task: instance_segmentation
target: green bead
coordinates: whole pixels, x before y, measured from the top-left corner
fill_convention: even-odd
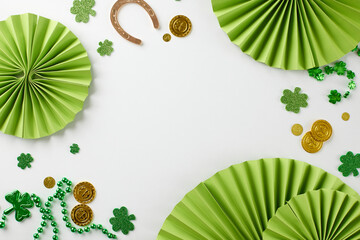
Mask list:
[[[60,206],[64,208],[65,207],[67,206],[66,202],[61,202]]]
[[[47,220],[48,219],[47,215],[43,214],[42,217],[43,220]]]
[[[90,232],[91,228],[90,230],[90,227],[85,227],[84,230],[86,232]]]
[[[57,234],[59,231],[59,229],[58,228],[54,228],[53,231],[53,233]]]
[[[2,217],[2,220],[6,220],[7,218],[4,214]]]
[[[62,182],[58,182],[57,185],[58,187],[62,187],[63,185],[63,183]]]
[[[70,219],[69,218],[68,216],[65,216],[61,219],[64,219],[62,220],[66,222]]]
[[[52,196],[55,198],[58,198],[59,195],[56,193]]]
[[[109,233],[107,234],[108,238],[113,238],[113,234],[111,233]]]
[[[66,190],[67,193],[71,193],[72,189],[69,187],[67,187]]]
[[[39,234],[37,233],[36,233],[32,236],[36,239],[40,238],[39,237]]]
[[[54,218],[52,215],[49,215],[48,218],[51,222]]]
[[[65,215],[66,214],[69,212],[65,209],[62,209],[61,213]]]
[[[46,207],[50,207],[51,205],[51,203],[50,202],[46,202],[45,205]]]
[[[51,209],[46,209],[45,212],[46,214],[50,214],[51,213]]]
[[[81,234],[85,231],[84,230],[80,228],[76,231],[80,234]]]
[[[56,227],[57,225],[58,224],[54,221],[52,221],[51,224],[52,227]]]
[[[72,182],[69,180],[68,179],[67,185],[70,186],[72,185]]]
[[[57,198],[61,201],[62,201],[64,200],[64,196],[59,196],[59,198]]]
[[[0,229],[1,229],[5,228],[5,224],[6,226],[5,222],[1,221],[3,222],[0,222]]]
[[[57,235],[55,235],[51,238],[54,240],[58,240],[59,239]]]
[[[68,180],[65,176],[63,179],[62,177],[62,182],[64,182],[64,183],[68,182]]]
[[[48,199],[48,201],[52,202],[54,199],[52,196],[49,196]]]
[[[76,232],[76,228],[74,227],[73,226],[70,230],[72,231],[70,232]]]
[[[38,208],[40,208],[41,207],[41,203],[37,203],[34,205]]]
[[[96,224],[91,224],[90,228],[95,229],[97,228]]]
[[[97,227],[97,229],[101,229],[100,230],[104,227],[100,224],[98,224]]]
[[[37,229],[38,233],[42,233],[43,232],[43,228],[41,227],[40,227]]]
[[[32,200],[36,203],[40,202],[40,198],[38,197],[36,197]]]
[[[45,227],[47,225],[46,221],[42,221],[41,224],[42,227]]]
[[[40,208],[39,211],[40,213],[44,213],[45,212],[45,208]]]
[[[102,233],[104,234],[108,234],[108,230],[106,229],[102,229]]]
[[[71,228],[72,224],[69,222],[67,222],[66,225],[67,228]]]

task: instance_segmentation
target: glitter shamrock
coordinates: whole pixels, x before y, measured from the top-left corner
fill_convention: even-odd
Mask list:
[[[334,72],[334,68],[330,66],[326,66],[324,69],[324,72],[329,75],[333,73]]]
[[[347,91],[344,95],[343,97],[346,98],[348,98],[349,94],[350,96],[350,91]]]
[[[298,113],[300,112],[300,108],[303,107],[304,108],[308,106],[307,100],[308,98],[309,97],[305,94],[300,94],[301,88],[297,87],[296,87],[293,93],[290,89],[286,89],[283,91],[283,95],[281,98],[281,102],[285,104],[286,104],[286,110],[289,111],[296,113]]]
[[[343,164],[338,167],[338,169],[345,177],[350,175],[352,172],[354,176],[358,176],[359,174],[357,168],[360,168],[360,154],[358,154],[354,155],[353,152],[349,151],[347,154],[340,157],[340,160]]]
[[[355,77],[355,73],[353,71],[349,70],[347,70],[347,78],[350,79],[354,79]]]
[[[27,218],[31,216],[31,215],[30,211],[26,208],[31,208],[34,206],[34,202],[32,201],[31,196],[27,193],[22,194],[17,190],[5,196],[6,201],[7,201],[13,205],[12,207],[4,211],[4,215],[8,215],[14,211],[15,211],[15,219],[19,222],[20,222]]]
[[[134,230],[134,225],[131,221],[136,219],[135,216],[136,215],[130,214],[132,215],[128,215],[128,210],[126,207],[122,207],[119,209],[117,208],[113,210],[113,213],[115,217],[112,218],[108,221],[111,223],[113,231],[117,232],[121,230],[124,235],[127,235],[129,232]]]
[[[323,81],[325,77],[325,75],[320,68],[316,67],[317,68],[310,69],[308,70],[309,76],[313,77],[319,81]]]
[[[351,80],[348,84],[348,88],[351,90],[354,90],[356,88],[356,84],[355,81]]]
[[[75,19],[77,23],[78,22],[82,22],[85,23],[89,22],[90,17],[89,16],[89,15],[94,16],[96,15],[96,11],[91,8],[93,8],[95,4],[95,0],[74,0],[73,2],[73,6],[70,10],[71,13],[76,15]]]
[[[335,104],[336,104],[336,103],[341,101],[341,94],[336,90],[331,90],[329,96],[328,94],[329,102]]]
[[[30,153],[26,154],[22,153],[21,154],[17,159],[19,161],[18,166],[19,167],[22,169],[25,169],[26,167],[31,168],[31,164],[29,163],[33,162],[33,158]]]
[[[335,63],[334,68],[335,72],[339,75],[345,75],[346,69],[347,71],[346,67],[346,63],[342,61]]]
[[[111,54],[114,50],[112,46],[114,44],[111,41],[107,40],[103,41],[105,42],[99,42],[99,46],[100,46],[97,50],[97,52],[102,56],[106,56],[104,55],[110,56]]]
[[[70,147],[70,152],[73,154],[79,153],[80,148],[79,148],[78,144],[75,144],[75,143],[71,146]]]

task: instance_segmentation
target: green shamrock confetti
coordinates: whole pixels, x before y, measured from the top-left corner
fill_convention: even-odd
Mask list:
[[[17,190],[5,196],[6,201],[7,201],[13,205],[12,207],[4,211],[4,215],[8,215],[14,211],[15,211],[15,219],[19,222],[20,222],[27,218],[31,216],[31,215],[30,211],[26,208],[31,208],[34,206],[34,202],[32,201],[31,197],[28,193],[24,193],[23,195]]]
[[[356,84],[355,81],[351,80],[348,85],[348,87],[350,90],[354,90],[356,88]]]
[[[319,81],[323,81],[325,77],[325,75],[322,70],[322,69],[319,68],[319,67],[315,67],[317,68],[309,69],[308,72],[310,77],[314,77],[315,79]]]
[[[347,70],[347,78],[351,80],[355,78],[355,73],[352,71],[351,70]]]
[[[329,102],[335,104],[338,102],[340,102],[342,97],[340,93],[336,90],[331,90],[329,96],[328,94]]]
[[[290,89],[286,89],[283,91],[283,95],[281,98],[281,102],[285,104],[286,104],[285,110],[293,112],[295,113],[299,113],[300,112],[300,108],[303,107],[304,108],[308,106],[307,100],[308,98],[309,97],[305,94],[300,94],[301,88],[297,87],[296,87],[293,93]]]
[[[71,146],[70,147],[70,152],[73,154],[79,153],[80,148],[79,148],[78,144],[75,144],[75,143]]]
[[[17,159],[19,161],[18,166],[19,167],[22,169],[25,169],[26,167],[31,168],[31,164],[29,163],[33,162],[33,158],[30,153],[26,154],[22,153],[21,154]]]
[[[106,39],[104,42],[99,42],[99,46],[100,46],[97,50],[97,52],[102,56],[106,56],[104,55],[110,56],[111,54],[114,50],[112,46],[113,44],[112,42]]]
[[[334,74],[334,70],[335,71],[333,67],[329,66],[326,66],[324,69],[325,73],[328,75],[332,74],[333,72]]]
[[[339,62],[335,63],[334,68],[335,72],[339,75],[345,75],[346,70],[347,72],[346,63],[342,61]]]
[[[73,2],[73,6],[70,10],[71,13],[76,15],[75,19],[77,23],[78,22],[82,22],[85,23],[89,22],[90,17],[89,16],[89,15],[94,16],[96,15],[96,11],[91,8],[93,8],[95,4],[95,0],[74,0]]]
[[[113,210],[113,213],[115,217],[113,217],[108,221],[111,223],[113,231],[117,232],[121,230],[124,235],[127,235],[129,232],[134,230],[134,225],[131,221],[136,220],[135,215],[131,214],[132,215],[128,215],[128,210],[126,207],[122,207],[119,209],[117,208]]]
[[[354,155],[353,152],[349,151],[347,154],[340,157],[340,160],[343,164],[338,167],[338,169],[345,177],[350,175],[352,172],[354,176],[358,176],[359,174],[357,168],[360,168],[360,154],[358,154]]]

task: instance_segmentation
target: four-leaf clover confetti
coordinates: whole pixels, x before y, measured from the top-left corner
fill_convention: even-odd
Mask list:
[[[75,19],[77,23],[78,22],[82,22],[85,23],[89,22],[90,17],[89,16],[89,15],[94,16],[96,15],[96,11],[91,8],[93,8],[95,4],[95,0],[74,0],[73,2],[73,6],[70,10],[71,13],[76,15]]]
[[[70,146],[70,152],[73,154],[79,153],[80,148],[79,148],[78,144],[74,144],[76,143],[72,144],[72,146]]]
[[[131,221],[136,220],[135,215],[131,214],[132,215],[128,215],[128,209],[125,207],[121,207],[120,209],[116,208],[113,211],[113,213],[115,217],[113,217],[108,221],[111,223],[113,231],[117,232],[121,230],[124,235],[127,235],[129,232],[134,230],[134,225]]]
[[[330,104],[331,103],[336,104],[338,102],[340,102],[342,97],[340,93],[336,90],[331,90],[330,94],[328,96]]]
[[[347,154],[340,157],[340,160],[343,164],[338,167],[338,169],[345,177],[350,175],[352,172],[354,176],[358,176],[359,174],[357,168],[360,168],[360,154],[358,154],[354,155],[353,152],[349,151]]]
[[[20,169],[25,169],[26,167],[31,168],[31,164],[29,163],[33,162],[33,158],[30,153],[26,154],[22,153],[21,154],[17,159],[19,161],[18,163],[18,167],[22,168]]]
[[[286,110],[289,111],[296,113],[298,113],[300,112],[300,108],[303,107],[304,108],[308,106],[308,105],[307,101],[308,97],[306,94],[302,94],[300,93],[301,89],[302,88],[296,87],[293,93],[290,89],[286,89],[283,91],[283,95],[281,98],[281,102],[285,104],[286,104]]]
[[[15,219],[19,222],[20,222],[27,218],[31,216],[31,215],[30,211],[26,208],[31,208],[34,206],[34,202],[32,201],[31,196],[27,193],[22,194],[17,190],[7,195],[6,194],[5,199],[14,206],[4,211],[4,215],[8,215],[14,211],[15,211]]]
[[[106,39],[104,42],[99,42],[99,46],[100,46],[97,50],[97,52],[102,56],[106,56],[104,55],[110,56],[111,54],[114,50],[112,46],[113,44],[112,42]]]
[[[345,75],[346,70],[347,72],[346,63],[342,61],[338,61],[340,62],[335,63],[334,69],[337,74],[340,75]]]

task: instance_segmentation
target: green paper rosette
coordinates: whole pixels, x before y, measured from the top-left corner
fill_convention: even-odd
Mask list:
[[[50,135],[62,129],[70,122],[74,120],[76,114],[82,109],[84,101],[88,95],[88,89],[92,79],[91,70],[91,64],[86,51],[78,39],[70,30],[60,23],[49,19],[32,14],[13,15],[6,20],[0,22],[0,130],[4,133],[27,139],[35,139]]]
[[[303,70],[328,64],[342,57],[353,49],[360,41],[360,5],[358,1],[354,0],[255,0],[212,0],[213,10],[219,21],[221,27],[228,35],[231,41],[242,49],[241,50],[256,60],[272,67],[295,70]]]
[[[269,220],[275,216],[277,210],[283,206],[290,200],[297,196],[313,190],[326,189],[342,192],[359,201],[360,197],[356,192],[336,177],[318,168],[304,162],[288,159],[276,158],[272,159],[263,159],[245,162],[228,168],[217,173],[212,177],[201,183],[191,191],[179,202],[165,221],[156,240],[249,240],[263,239],[263,232],[267,229]]]

